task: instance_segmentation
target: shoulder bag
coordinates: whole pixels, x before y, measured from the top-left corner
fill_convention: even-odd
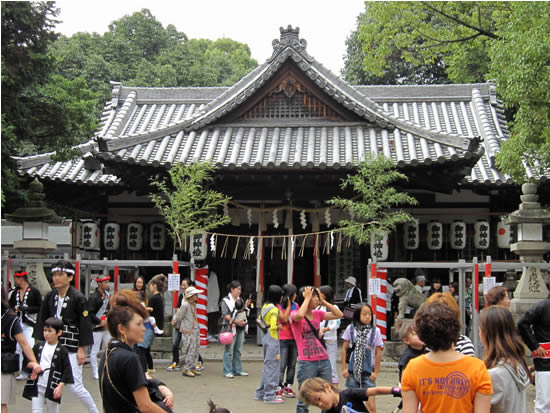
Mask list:
[[[267,333],[269,326],[265,321],[264,319],[268,312],[276,306],[272,305],[269,305],[266,309],[265,311],[261,312],[260,316],[256,319],[256,324],[262,331],[265,335]]]
[[[304,316],[304,318],[308,324],[311,330],[314,334],[317,339],[326,351],[326,344],[324,340],[324,338],[319,337],[319,331],[317,330],[306,316]]]

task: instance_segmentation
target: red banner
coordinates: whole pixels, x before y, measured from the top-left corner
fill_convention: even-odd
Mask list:
[[[208,330],[207,304],[208,300],[208,267],[195,268],[195,285],[197,289],[201,290],[201,292],[198,296],[197,306],[196,308],[198,321],[200,329],[200,343],[201,347],[206,347],[208,344],[207,334]]]
[[[385,342],[387,339],[387,321],[386,314],[387,304],[387,300],[391,300],[391,297],[387,297],[387,269],[383,268],[377,268],[376,274],[376,278],[379,278],[381,281],[381,294],[376,297],[376,309],[373,310],[376,312],[376,326],[380,329],[383,341]]]

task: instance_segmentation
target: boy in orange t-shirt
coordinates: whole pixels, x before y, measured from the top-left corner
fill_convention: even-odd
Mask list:
[[[425,355],[420,356],[410,361],[403,373],[402,383],[403,413],[416,413],[420,402],[422,413],[434,413],[438,412],[453,413],[471,412],[478,413],[489,413],[491,400],[492,388],[491,380],[487,369],[482,361],[472,356],[467,356],[454,351],[454,344],[458,338],[460,329],[460,324],[454,311],[443,303],[433,302],[422,306],[415,316],[416,329],[419,337],[432,351]]]

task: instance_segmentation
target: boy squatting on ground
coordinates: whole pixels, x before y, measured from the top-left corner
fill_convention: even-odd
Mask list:
[[[71,366],[67,349],[57,341],[63,332],[63,321],[54,317],[50,317],[44,321],[43,334],[46,342],[38,342],[32,347],[36,358],[43,370],[36,380],[29,379],[24,387],[23,396],[32,401],[32,413],[38,413],[42,412],[45,405],[48,413],[58,413],[64,385],[74,383]]]

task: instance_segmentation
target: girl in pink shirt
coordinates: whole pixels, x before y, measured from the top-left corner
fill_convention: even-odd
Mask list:
[[[337,306],[329,303],[320,296],[319,290],[312,287],[304,287],[298,293],[298,299],[303,298],[303,303],[300,304],[299,310],[291,312],[290,317],[290,323],[298,351],[298,361],[297,376],[299,387],[307,378],[320,377],[329,382],[332,380],[332,372],[327,351],[320,335],[320,324],[322,320],[330,320],[339,319],[344,315]],[[308,413],[308,407],[302,400],[298,400],[296,409],[296,413]],[[321,304],[327,308],[327,312],[314,309]]]

